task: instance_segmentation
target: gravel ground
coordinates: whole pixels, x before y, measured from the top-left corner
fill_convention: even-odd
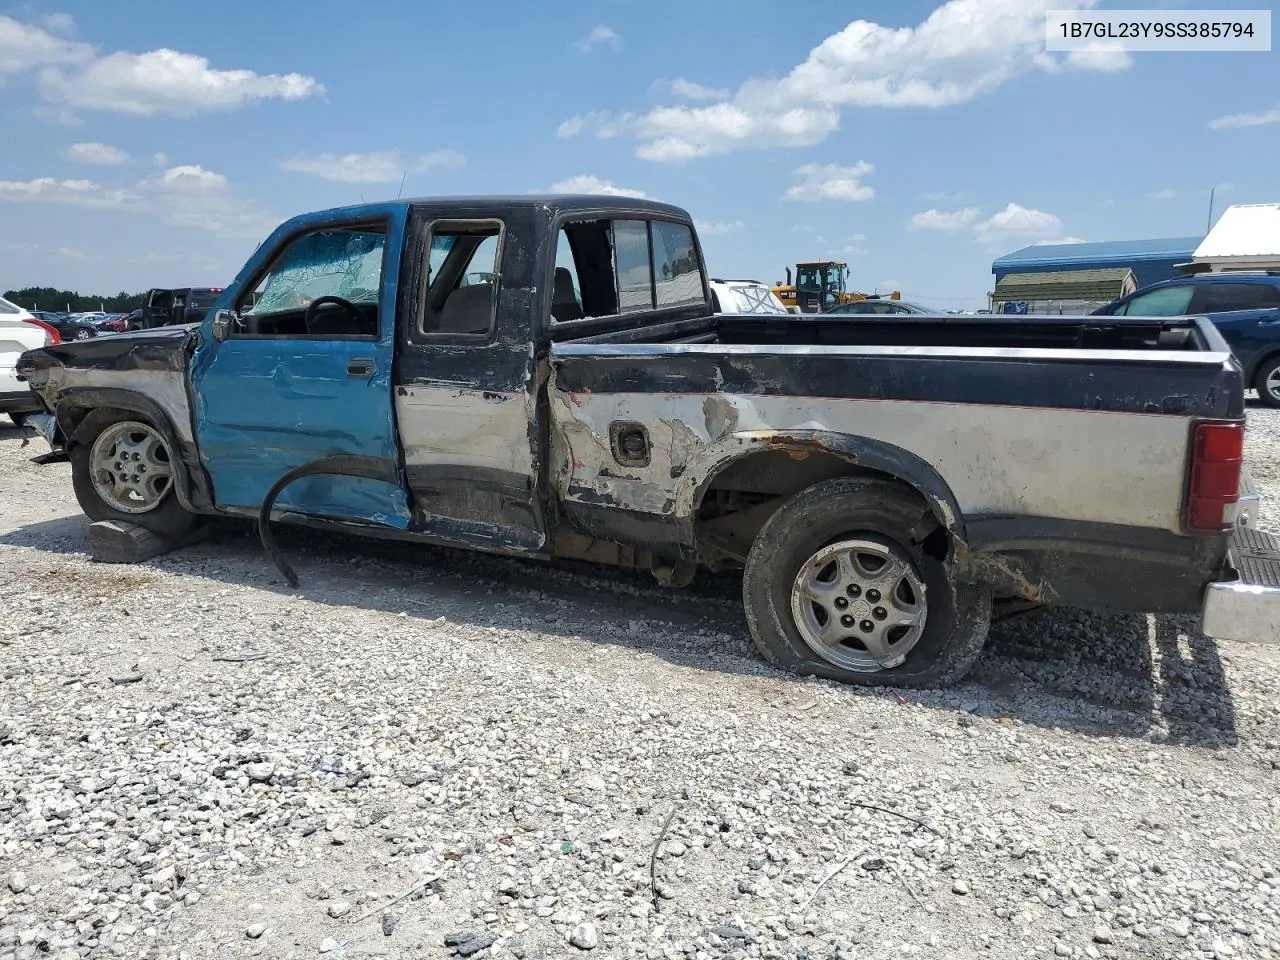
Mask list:
[[[95,565],[87,557],[87,527],[71,496],[68,466],[29,463],[44,447],[0,428],[0,667],[0,957],[451,957],[842,958],[863,957],[1280,957],[1280,650],[1204,641],[1189,618],[1039,613],[1001,623],[972,679],[948,693],[857,690],[794,678],[762,665],[750,647],[732,580],[668,593],[624,572],[579,572],[470,554],[396,547],[288,531],[281,538],[303,581],[289,591],[243,529],[140,566]],[[1265,496],[1280,497],[1280,413],[1250,408],[1249,463]],[[650,850],[668,824],[656,863],[657,910],[650,900]]]

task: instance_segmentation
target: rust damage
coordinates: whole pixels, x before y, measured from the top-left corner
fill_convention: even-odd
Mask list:
[[[764,450],[784,453],[792,459],[798,461],[803,461],[815,454],[832,455],[852,465],[857,465],[860,461],[856,454],[835,449],[823,443],[819,434],[815,433],[808,440],[791,436],[777,435],[766,437],[764,441]]]

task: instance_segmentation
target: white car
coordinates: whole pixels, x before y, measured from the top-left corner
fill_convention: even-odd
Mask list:
[[[710,284],[713,297],[713,305],[716,313],[735,314],[789,314],[787,308],[768,286],[758,281],[748,280],[731,280],[711,279]]]
[[[60,343],[61,338],[55,329],[32,315],[29,311],[0,297],[0,413],[7,413],[16,425],[21,425],[27,413],[38,412],[41,408],[27,383],[17,380],[14,369],[17,359],[23,352]]]

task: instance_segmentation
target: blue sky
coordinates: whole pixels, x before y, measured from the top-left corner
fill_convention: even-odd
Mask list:
[[[1044,9],[1094,6],[1086,0],[879,0],[799,5],[761,0],[558,0],[552,5],[493,0],[475,14],[462,4],[328,0],[180,4],[158,0],[6,4],[0,0],[0,289],[47,284],[104,293],[161,285],[223,285],[275,224],[294,213],[398,194],[415,195],[578,189],[634,191],[683,206],[697,218],[712,273],[775,282],[796,258],[848,258],[855,290],[899,288],[907,298],[948,309],[984,306],[992,258],[1036,241],[1196,235],[1204,230],[1210,187],[1218,186],[1218,212],[1228,203],[1279,201],[1280,74],[1275,53],[1044,54]],[[1240,6],[1199,1],[1147,7],[1217,9]]]

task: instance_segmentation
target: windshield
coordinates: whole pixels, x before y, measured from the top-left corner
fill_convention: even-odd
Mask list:
[[[312,233],[300,238],[290,245],[270,273],[262,290],[257,295],[251,312],[256,315],[302,310],[320,296],[337,296],[353,303],[374,303],[378,301],[385,233],[370,231],[331,230]]]
[[[736,295],[738,303],[735,312],[746,313],[788,314],[785,306],[781,303],[768,287],[751,284],[735,284],[728,287]]]
[[[836,265],[829,265],[824,267],[808,266],[798,267],[796,286],[801,289],[816,290],[824,288],[836,290],[843,290],[843,268]]]

